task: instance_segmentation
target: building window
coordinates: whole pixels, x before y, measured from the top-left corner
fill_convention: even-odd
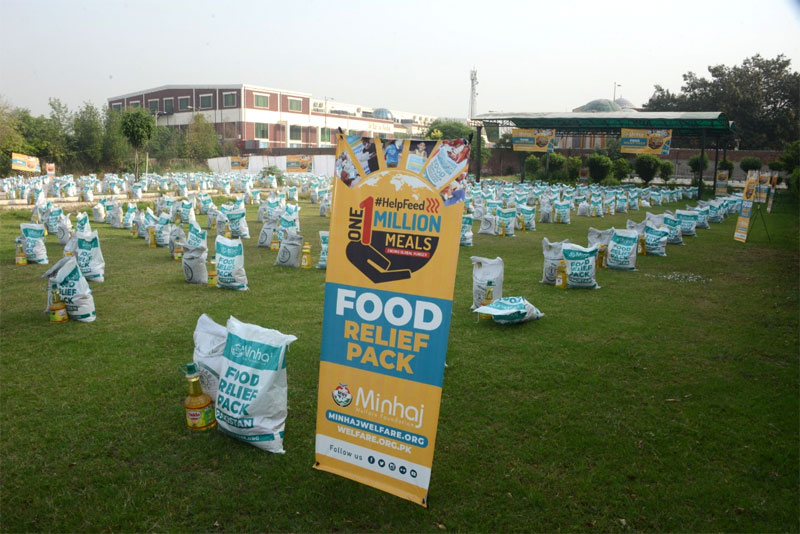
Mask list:
[[[302,130],[301,126],[297,125],[291,125],[289,131],[289,141],[301,141]]]
[[[185,111],[190,109],[190,97],[186,96],[184,97],[178,97],[178,110],[181,111]]]
[[[329,128],[324,128],[324,127],[320,129],[320,141],[323,143],[330,143],[331,139],[331,129]]]
[[[113,103],[112,105],[111,103],[111,108],[113,111],[120,112],[122,107],[122,104],[120,103]]]
[[[154,114],[158,112],[159,104],[158,98],[153,100],[148,100],[148,108],[150,112]]]
[[[254,96],[254,106],[258,108],[269,108],[269,95],[263,94],[259,94],[255,93]]]
[[[255,139],[269,139],[268,132],[268,124],[262,123],[255,123]]]
[[[290,98],[288,99],[289,111],[295,111],[299,112],[302,111],[302,99]]]
[[[165,98],[163,101],[164,112],[168,114],[170,114],[174,112],[174,102],[173,98]]]
[[[223,107],[236,107],[236,92],[228,92],[223,94]]]
[[[212,94],[203,94],[205,95],[200,95],[199,100],[199,109],[210,109],[212,106]]]
[[[141,102],[137,101],[134,101],[129,103],[129,107],[135,109],[135,108],[139,108],[141,106]]]

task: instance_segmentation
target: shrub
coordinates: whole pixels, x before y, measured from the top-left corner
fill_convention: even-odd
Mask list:
[[[558,171],[564,168],[566,164],[566,158],[563,156],[554,152],[551,152],[546,155],[548,163],[545,165],[549,172]]]
[[[727,159],[723,159],[723,160],[719,162],[718,167],[719,170],[728,171],[730,175],[732,173],[734,169],[734,163],[731,161]]]
[[[612,167],[612,160],[607,156],[595,153],[586,158],[586,162],[589,172],[591,178],[594,183],[599,183],[607,177]]]
[[[800,166],[794,168],[791,175],[790,179],[789,188],[791,192],[795,198],[800,198]]]
[[[617,186],[621,185],[621,181],[612,176],[609,176],[605,178],[600,182],[600,185],[607,186]]]
[[[661,161],[657,156],[650,154],[641,154],[636,157],[634,165],[636,172],[645,183],[649,183],[659,171],[661,167]]]
[[[674,164],[668,160],[661,160],[659,168],[659,175],[662,180],[666,183],[674,172],[675,168]]]
[[[537,170],[538,170],[540,162],[537,156],[533,154],[527,156],[524,162],[524,174],[527,179],[534,179]]]
[[[751,170],[757,171],[761,169],[763,165],[762,160],[757,157],[743,157],[739,163],[740,168],[746,173]]]
[[[768,163],[768,166],[771,171],[776,171],[780,172],[780,171],[784,170],[784,168],[783,164],[780,160],[776,160]]]
[[[275,175],[278,186],[284,186],[284,173],[279,167],[275,166],[270,166],[262,169],[261,173],[261,177],[264,178],[270,175]]]
[[[625,158],[620,158],[613,161],[612,174],[617,180],[621,180],[627,177],[630,172],[630,166],[628,162]]]
[[[699,176],[701,169],[704,171],[708,168],[708,163],[709,161],[707,156],[703,155],[702,161],[700,154],[689,157],[688,164],[690,168],[695,175]]]
[[[567,158],[566,168],[568,176],[571,181],[576,181],[580,175],[580,171],[582,164],[581,158],[578,156],[572,156]]]

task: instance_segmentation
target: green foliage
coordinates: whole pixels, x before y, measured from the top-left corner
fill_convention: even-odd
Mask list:
[[[591,180],[595,183],[601,183],[609,174],[613,165],[612,161],[608,156],[596,153],[594,153],[587,157],[586,162]]]
[[[631,170],[630,166],[628,162],[625,158],[618,158],[620,159],[613,160],[612,173],[614,177],[618,180],[622,180],[628,176]]]
[[[103,158],[104,128],[100,112],[96,107],[89,102],[85,102],[83,106],[75,115],[73,123],[74,141],[74,146],[77,159],[83,168],[89,171],[98,171]]]
[[[699,176],[700,172],[707,170],[709,162],[708,157],[704,154],[701,161],[701,154],[697,154],[690,157],[688,161],[688,164],[693,173]]]
[[[426,139],[445,139],[468,138],[475,130],[463,123],[455,121],[447,121],[440,119],[435,119],[429,126],[426,135]]]
[[[269,166],[263,168],[260,174],[262,179],[271,175],[276,177],[278,187],[283,186],[285,178],[284,172],[280,168],[276,166]]]
[[[763,165],[762,160],[757,157],[744,157],[739,161],[739,165],[742,170],[746,172],[753,170],[756,171],[761,169]]]
[[[512,135],[511,133],[503,133],[498,140],[494,145],[495,148],[502,148],[509,149],[513,148]]]
[[[727,158],[722,160],[718,163],[718,169],[720,170],[727,171],[732,174],[734,170],[734,163],[728,159]]]
[[[4,101],[0,99],[0,177],[8,176],[11,172],[11,152],[27,153],[28,146],[24,137],[19,130],[19,123],[17,115],[11,107]]]
[[[160,164],[164,164],[170,160],[180,158],[184,152],[184,139],[185,135],[181,129],[164,126],[158,126],[149,144],[149,151],[151,156],[158,160]]]
[[[540,161],[538,157],[534,154],[529,154],[524,161],[524,174],[526,179],[533,180],[538,169],[540,165]]]
[[[213,124],[209,123],[202,114],[195,114],[187,131],[185,143],[185,153],[187,157],[196,160],[200,160],[218,156],[220,152],[220,144]]]
[[[155,129],[155,122],[153,116],[142,108],[137,108],[132,110],[127,110],[122,113],[122,132],[128,141],[135,150],[140,150],[147,144],[152,137]]]
[[[768,166],[771,171],[775,171],[779,172],[783,170],[784,170],[783,163],[783,162],[779,160],[775,160],[768,163]]]
[[[800,197],[800,166],[796,166],[792,172],[789,181],[789,189],[796,199]]]
[[[130,158],[131,152],[131,148],[122,131],[122,114],[107,108],[105,110],[104,125],[105,133],[103,141],[102,153],[103,153],[102,159],[104,167],[113,171],[118,171],[124,168],[126,160]]]
[[[640,154],[635,158],[634,166],[637,174],[647,185],[654,178],[661,168],[661,160],[656,156],[652,154]]]
[[[480,162],[481,166],[485,164],[491,157],[492,151],[488,148],[483,145],[482,144],[480,154]],[[470,161],[474,164],[477,158],[477,146],[473,145],[471,148],[470,157]]]
[[[545,161],[544,165],[548,172],[555,172],[561,170],[565,167],[566,163],[566,158],[562,155],[555,152],[549,152],[544,155]]]
[[[674,172],[675,168],[674,164],[668,160],[661,160],[659,168],[659,176],[666,184]]]
[[[602,180],[601,179],[600,185],[607,186],[617,186],[621,185],[621,181],[618,179],[612,176],[607,176],[607,177]]]
[[[576,181],[580,174],[580,170],[582,166],[582,159],[578,156],[571,156],[567,158],[566,167],[568,177],[570,181]]]
[[[654,94],[644,106],[647,111],[724,111],[728,119],[736,122],[737,134],[740,138],[740,147],[746,149],[777,149],[785,143],[794,141],[797,137],[797,124],[800,113],[800,99],[796,98],[800,82],[800,73],[791,70],[791,61],[782,54],[773,59],[766,59],[758,55],[745,59],[741,65],[732,67],[723,65],[709,66],[710,79],[702,78],[690,71],[683,75],[684,84],[679,95],[656,85]]]
[[[779,159],[782,163],[783,169],[786,173],[791,173],[800,166],[800,140],[798,140],[784,145],[783,152]]]
[[[615,138],[608,138],[606,145],[605,153],[612,161],[616,161],[622,157],[621,148],[621,143],[619,139]]]
[[[221,156],[240,156],[241,152],[236,142],[231,140],[223,142],[221,149]]]

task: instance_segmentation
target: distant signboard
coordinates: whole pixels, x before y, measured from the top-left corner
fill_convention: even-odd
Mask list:
[[[555,145],[556,133],[554,129],[515,129],[512,129],[512,140],[513,150],[518,151],[543,152],[553,152]]]
[[[313,163],[312,156],[308,155],[288,155],[286,161],[286,172],[313,172]]]
[[[238,170],[247,170],[249,165],[249,157],[231,156],[231,171]]]
[[[56,171],[55,164],[53,163],[46,163],[45,167],[46,169],[46,173],[48,177],[53,178],[55,177]]]
[[[37,173],[41,172],[41,169],[38,157],[35,157],[12,152],[11,165],[11,169],[14,170],[26,172]]]
[[[651,130],[621,128],[620,149],[621,153],[644,154],[668,155],[670,150],[672,133],[672,130],[659,130],[655,129]]]
[[[728,193],[729,171],[725,170],[719,170],[717,173],[716,187],[715,192],[715,196],[726,196]]]

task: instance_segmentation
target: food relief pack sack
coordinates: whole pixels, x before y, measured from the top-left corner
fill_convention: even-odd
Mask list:
[[[245,323],[230,316],[226,327],[227,333],[215,405],[215,413],[219,429],[231,436],[273,453],[284,453],[283,442],[285,423],[287,412],[287,392],[286,355],[290,344],[296,340],[295,336]]]
[[[544,316],[539,310],[522,297],[505,297],[496,300],[485,306],[481,306],[473,311],[476,313],[490,315],[494,321],[500,324],[514,324],[532,320],[538,319]]]
[[[45,243],[45,227],[41,224],[21,223],[20,226],[21,233],[20,240],[23,246],[28,262],[38,264],[45,264],[49,263]]]
[[[608,268],[622,270],[635,270],[637,252],[638,232],[634,229],[615,229],[608,244],[607,259],[607,264]]]
[[[646,253],[649,255],[666,256],[666,246],[670,231],[665,225],[658,226],[648,220],[645,223],[645,231]]]
[[[227,331],[226,327],[217,323],[206,314],[202,314],[198,320],[193,336],[194,342],[193,360],[197,365],[200,381],[203,391],[211,397],[212,401],[216,403],[220,375],[225,360],[223,355],[227,336]]]
[[[318,262],[316,266],[317,269],[327,269],[328,249],[329,235],[329,231],[319,231],[320,247],[320,254]]]
[[[473,303],[471,307],[473,310],[481,306],[486,294],[486,290],[489,281],[492,283],[494,299],[502,298],[502,290],[504,275],[504,265],[503,260],[499,257],[494,259],[472,256],[471,260],[473,264]]]
[[[201,246],[207,248],[207,231],[202,229],[200,225],[195,220],[189,223],[189,231],[186,242],[189,246],[196,247]]]
[[[247,290],[248,286],[244,265],[243,245],[240,239],[229,239],[222,236],[217,236],[215,243],[216,258],[218,278],[218,287],[226,289]]]
[[[696,236],[696,229],[699,216],[699,212],[688,210],[676,210],[675,214],[680,222],[682,236]]]
[[[41,277],[48,277],[52,285],[56,286],[65,305],[70,319],[85,322],[92,322],[96,320],[96,312],[91,290],[79,267],[75,257],[69,256],[60,260]]]
[[[595,280],[596,266],[596,259],[599,245],[597,245],[587,248],[571,243],[564,243],[562,247],[562,252],[566,263],[567,279],[567,288],[599,289],[600,287]]]
[[[564,244],[569,243],[569,239],[559,242],[551,242],[545,237],[542,242],[543,253],[544,257],[543,274],[541,282],[550,285],[555,285],[558,264],[561,259],[565,259],[562,253],[562,248]]]
[[[536,229],[535,217],[536,215],[536,207],[518,203],[516,207],[518,217],[521,221],[520,228],[528,231],[532,231]]]
[[[103,282],[105,262],[99,244],[98,232],[96,230],[88,234],[77,234],[77,241],[76,254],[79,267],[86,280],[96,282]]]
[[[496,234],[501,236],[504,231],[506,236],[515,236],[516,216],[516,210],[513,208],[497,208],[496,213],[497,220],[496,227]]]
[[[663,223],[670,230],[670,234],[668,238],[668,244],[676,244],[683,245],[684,243],[682,237],[681,224],[680,220],[669,212],[665,212],[663,215]]]
[[[466,214],[462,216],[462,223],[460,237],[460,246],[473,246],[473,233],[472,229],[473,221],[473,216]]]

